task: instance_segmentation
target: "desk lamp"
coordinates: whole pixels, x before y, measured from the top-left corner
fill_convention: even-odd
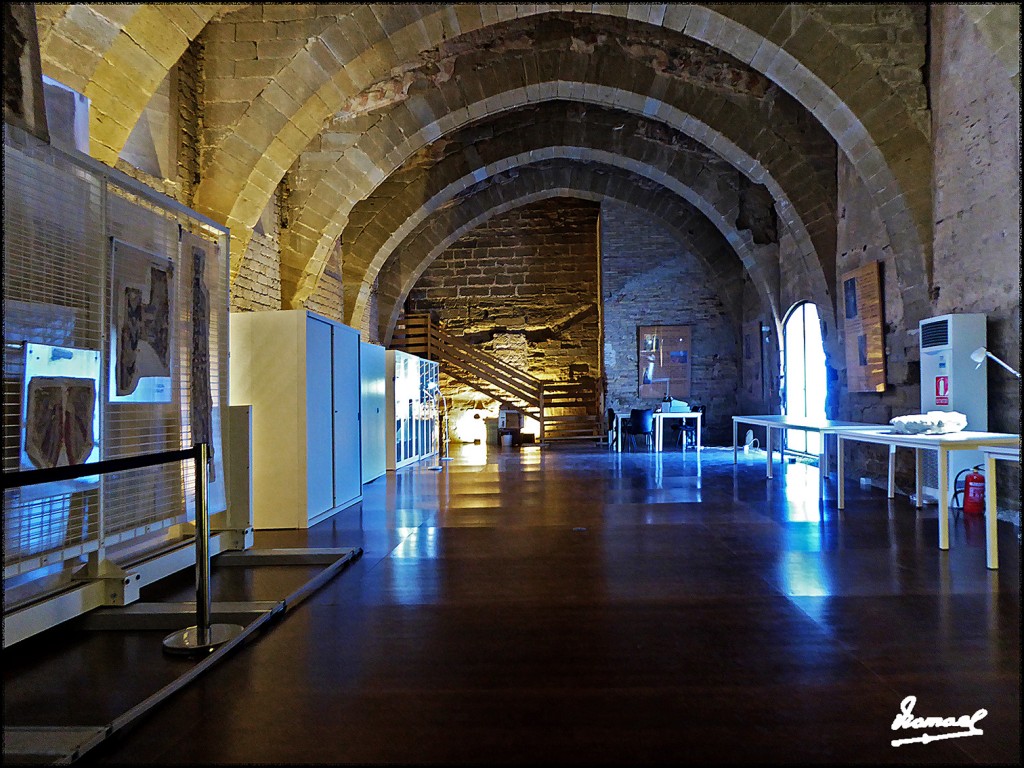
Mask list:
[[[984,347],[980,347],[970,354],[971,360],[977,363],[976,370],[989,357],[1020,379],[1022,375],[1017,371],[991,353]]]

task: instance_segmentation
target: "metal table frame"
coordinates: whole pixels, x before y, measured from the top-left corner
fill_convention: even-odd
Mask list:
[[[844,480],[843,442],[847,440],[885,445],[889,446],[889,498],[895,497],[894,478],[895,452],[897,447],[915,448],[915,503],[918,508],[922,506],[922,479],[923,461],[922,450],[936,450],[938,455],[939,511],[939,549],[949,550],[949,497],[948,458],[949,452],[957,450],[981,450],[987,448],[1019,448],[1021,436],[1005,433],[977,432],[967,431],[942,434],[902,434],[893,432],[890,426],[871,429],[851,429],[841,428],[834,430],[838,440],[838,509],[845,507]]]
[[[773,414],[775,415],[755,415],[733,416],[733,434],[734,464],[738,463],[738,423],[766,427],[766,478],[773,478],[772,441],[772,430],[796,429],[808,432],[816,432],[821,435],[821,452],[819,456],[819,473],[822,488],[828,473],[827,435],[833,435],[839,428],[850,429],[875,428],[880,425],[866,423]],[[780,463],[784,463],[784,443],[780,434],[779,445]]]
[[[981,450],[986,460],[986,562],[988,568],[993,570],[998,569],[997,530],[996,467],[996,460],[1016,461],[1019,465],[1021,461],[1021,447],[1019,438],[1016,446],[994,445],[981,446]]]
[[[670,418],[696,419],[697,437],[696,448],[699,454],[702,448],[701,439],[702,413],[697,411],[689,412],[657,412],[653,413],[654,433],[653,441],[655,452],[663,452],[664,418]],[[623,422],[629,419],[627,415],[616,413],[615,434],[616,432],[615,445],[616,451],[622,452]]]
[[[702,448],[701,440],[702,416],[701,412],[697,411],[681,412],[683,411],[674,411],[664,412],[654,412],[654,423],[655,435],[654,440],[655,446],[655,450],[659,452],[663,451],[664,431],[665,427],[664,423],[665,419],[672,419],[676,418],[685,420],[696,419],[696,449],[699,453]]]

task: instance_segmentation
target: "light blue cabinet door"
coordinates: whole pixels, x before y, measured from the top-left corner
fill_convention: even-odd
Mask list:
[[[386,352],[383,347],[361,342],[360,369],[361,395],[362,481],[365,484],[385,474],[387,454],[386,441],[387,428],[386,383]]]
[[[360,405],[360,341],[359,332],[346,326],[334,325],[333,330],[333,393],[334,411],[333,415],[334,471],[334,506],[343,505],[358,498],[362,491]]]
[[[310,519],[334,506],[334,442],[332,389],[333,369],[332,339],[332,325],[311,317],[306,318],[306,378],[307,482],[307,512]]]

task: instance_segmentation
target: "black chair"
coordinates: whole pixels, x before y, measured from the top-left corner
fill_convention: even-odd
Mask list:
[[[682,421],[681,425],[677,427],[678,431],[676,442],[677,446],[681,443],[685,435],[686,442],[684,447],[696,447],[697,425],[696,420],[692,421],[687,419]],[[702,405],[695,405],[691,407],[691,412],[698,412],[702,414],[701,421],[702,429],[706,411],[706,407]]]
[[[609,447],[614,445],[616,438],[616,414],[613,408],[607,408],[607,421],[606,425],[607,443]]]
[[[653,409],[631,409],[629,421],[625,424],[625,432],[629,435],[631,448],[635,449],[636,445],[635,439],[637,435],[644,435],[646,444],[649,448],[653,446],[653,433],[654,429],[653,420]]]

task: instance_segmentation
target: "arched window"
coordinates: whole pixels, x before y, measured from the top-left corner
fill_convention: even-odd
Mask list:
[[[783,407],[786,415],[825,418],[826,381],[826,369],[820,321],[816,306],[809,302],[801,302],[792,307],[784,320],[782,345],[783,359],[782,384],[784,393]],[[816,455],[820,453],[820,434],[798,430],[787,430],[786,445],[788,449]]]

